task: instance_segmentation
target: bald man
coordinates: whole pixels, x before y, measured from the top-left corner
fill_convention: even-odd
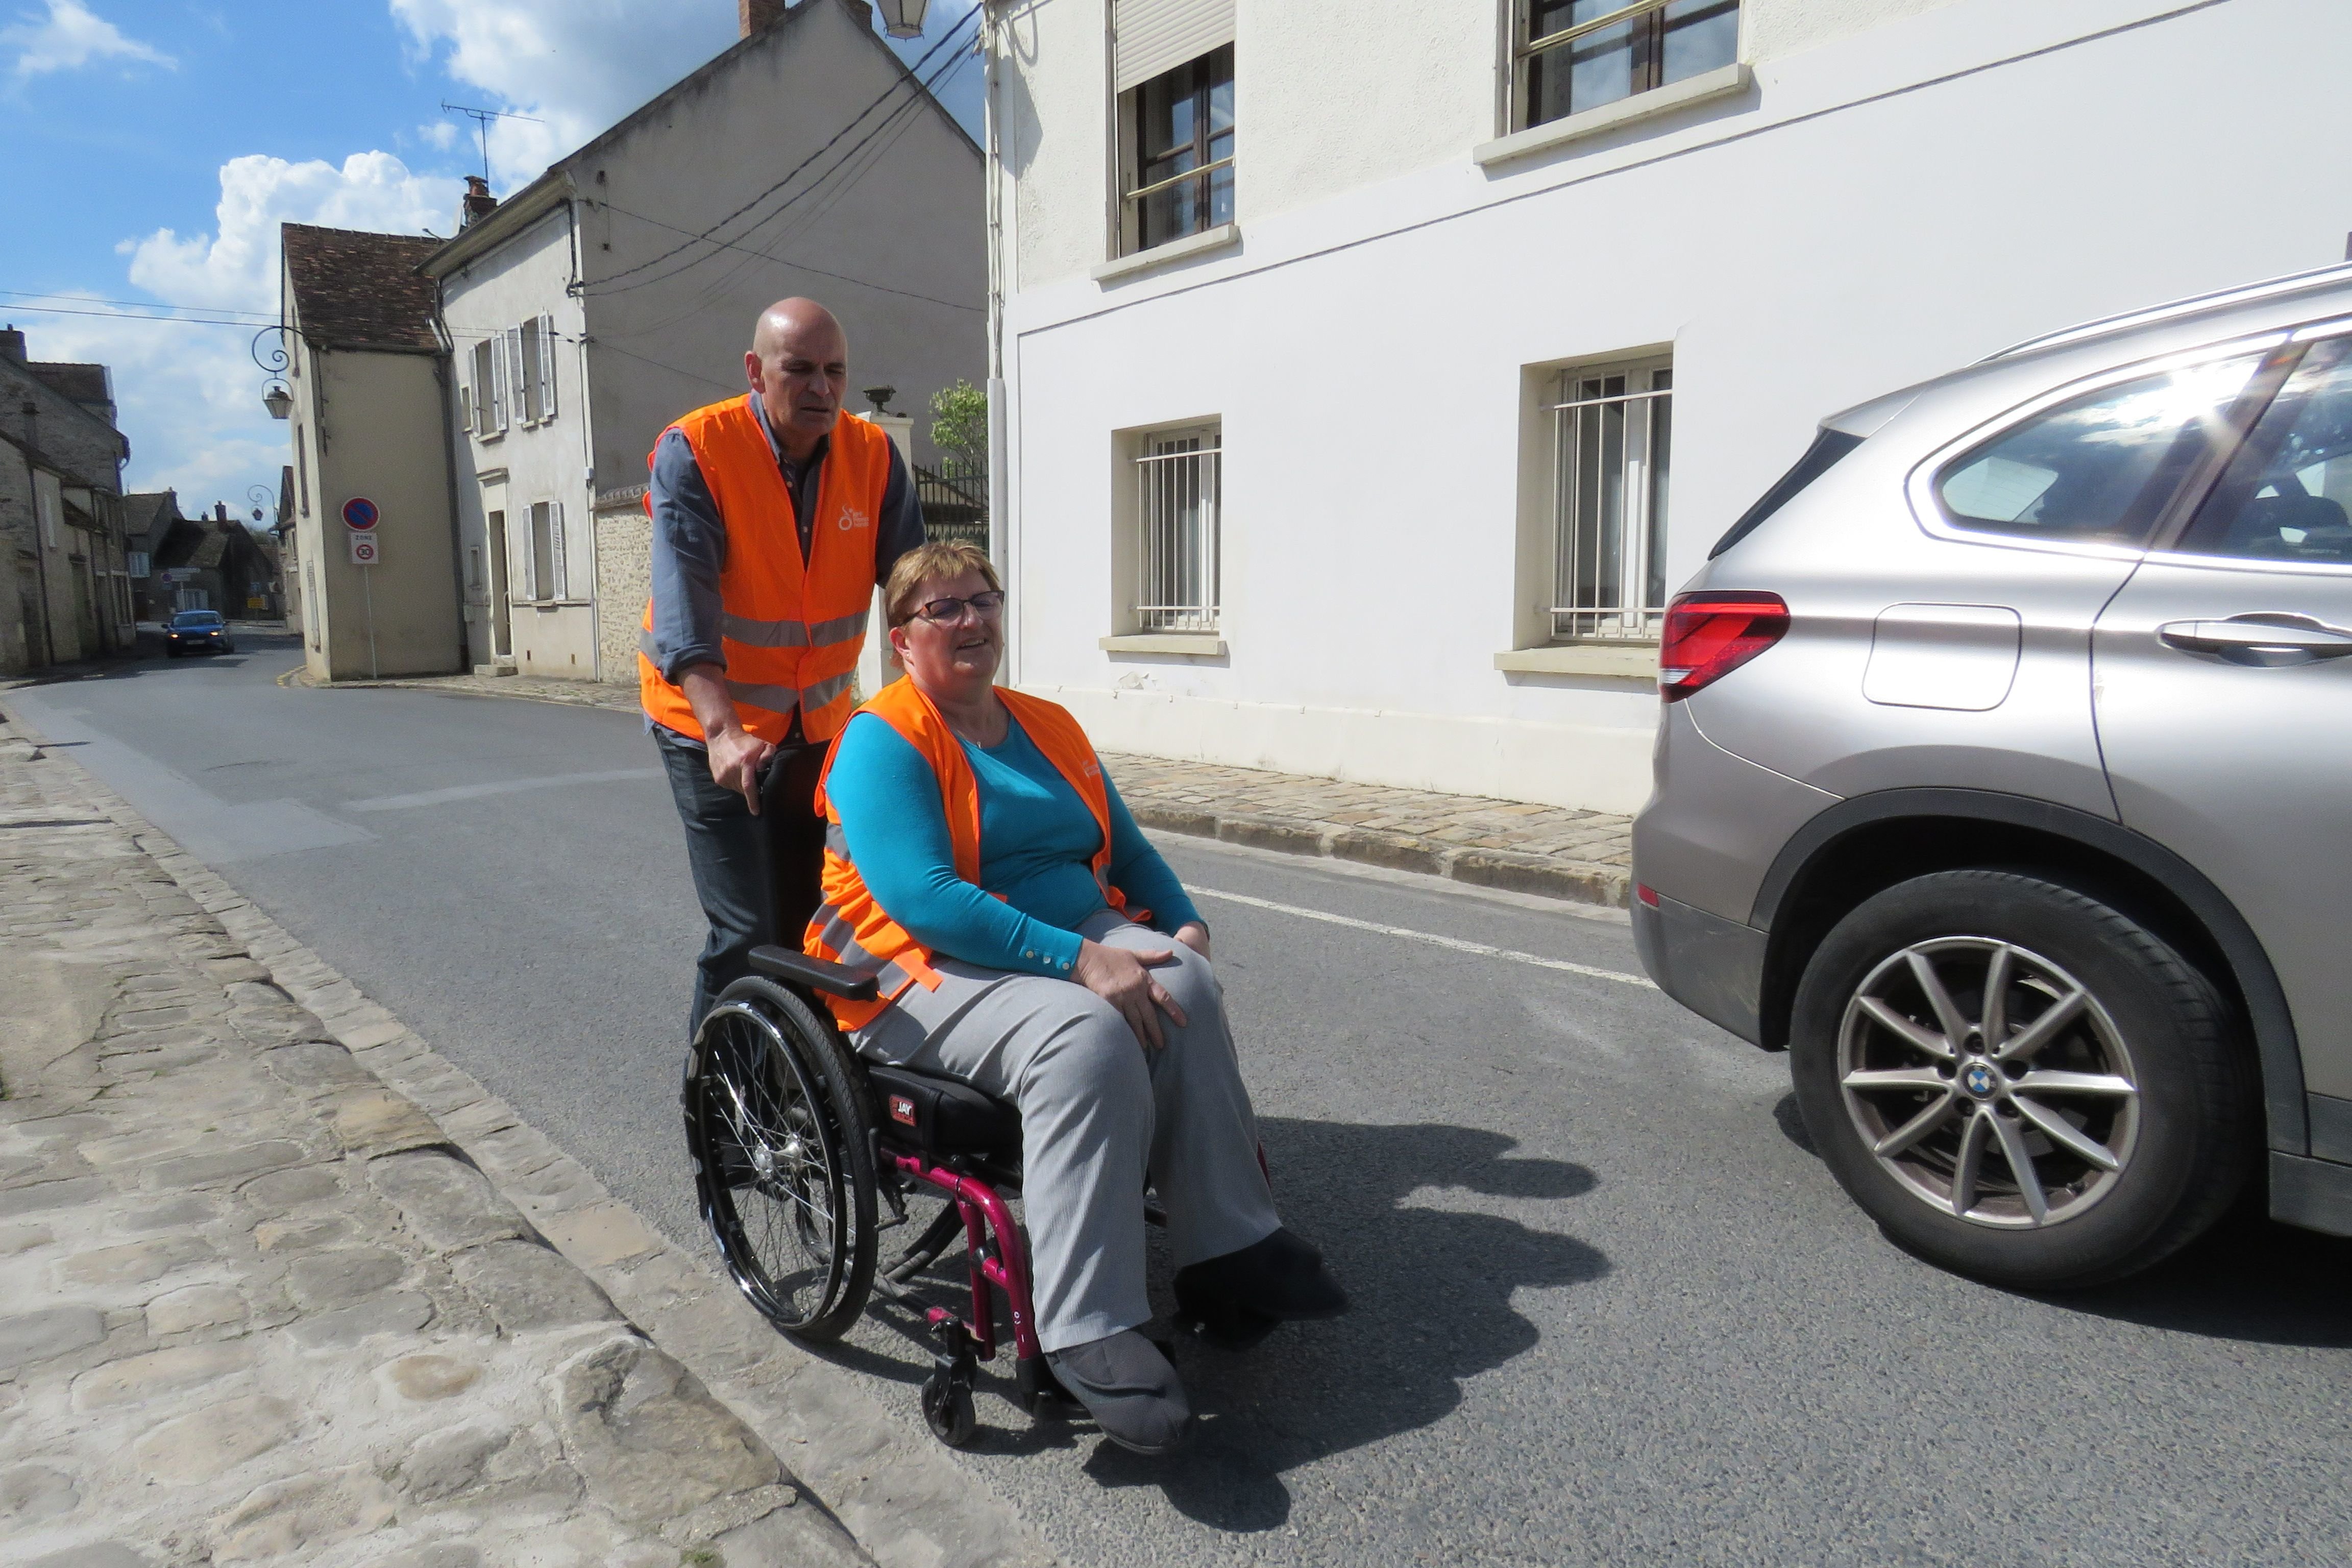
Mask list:
[[[796,951],[816,900],[825,826],[812,798],[826,746],[851,712],[851,677],[865,639],[872,593],[903,552],[925,540],[918,498],[903,460],[885,432],[841,408],[849,372],[846,335],[838,321],[816,301],[791,298],[760,313],[745,361],[750,394],[687,413],[663,432],[651,455],[647,509],[652,520],[651,591],[639,643],[640,699],[673,790],[709,933],[698,963],[689,1030],[729,983],[747,973],[751,949],[773,942]]]

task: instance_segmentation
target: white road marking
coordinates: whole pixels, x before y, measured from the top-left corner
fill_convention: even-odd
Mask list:
[[[1540,956],[1470,941],[1372,921],[1195,885],[1186,889],[1195,896],[1205,896],[1255,908],[1357,930],[1417,942],[1446,949],[1655,990],[1655,984],[1642,975]]]
[[[664,773],[660,768],[644,767],[491,782],[345,802],[341,808],[346,811],[367,813],[424,807],[490,795],[578,784],[661,778]]]

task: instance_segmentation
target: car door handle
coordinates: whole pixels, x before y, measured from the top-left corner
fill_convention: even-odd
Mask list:
[[[2331,627],[2309,616],[2285,612],[2260,612],[2218,620],[2195,619],[2168,622],[2157,627],[2157,637],[2168,646],[2185,651],[2216,655],[2231,662],[2260,667],[2285,667],[2352,655],[2352,633]]]

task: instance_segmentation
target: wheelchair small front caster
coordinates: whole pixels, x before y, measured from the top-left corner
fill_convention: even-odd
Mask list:
[[[928,1425],[936,1436],[949,1447],[961,1448],[970,1443],[976,1430],[976,1417],[970,1377],[941,1368],[935,1371],[921,1387],[920,1403]]]
[[[971,1338],[963,1325],[950,1315],[940,1313],[929,1326],[940,1342],[933,1372],[922,1387],[919,1399],[926,1421],[936,1436],[951,1447],[962,1447],[971,1440],[977,1426],[972,1391],[977,1371]]]

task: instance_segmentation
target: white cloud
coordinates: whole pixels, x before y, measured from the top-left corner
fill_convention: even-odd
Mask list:
[[[454,232],[460,182],[453,177],[417,174],[391,153],[373,152],[350,155],[340,168],[319,159],[297,163],[259,153],[239,157],[222,166],[215,232],[183,237],[170,228],[158,229],[131,247],[131,282],[164,300],[184,305],[275,311],[278,305],[278,225],[284,220],[385,233]]]
[[[47,0],[47,16],[26,11],[17,22],[0,29],[0,47],[16,50],[12,70],[19,79],[50,72],[79,68],[98,60],[115,59],[146,62],[172,68],[177,62],[152,46],[125,37],[116,26],[95,15],[79,0]]]
[[[495,187],[509,192],[536,177],[551,162],[583,143],[732,44],[737,35],[737,7],[730,0],[670,0],[651,5],[640,0],[390,0],[391,10],[421,52],[436,59],[451,78],[483,89],[488,107],[531,116],[539,122],[504,119],[493,122],[489,139]],[[472,125],[458,127],[472,140]]]
[[[253,331],[232,327],[58,317],[27,327],[34,358],[102,362],[112,366],[120,421],[134,449],[126,481],[135,489],[177,489],[187,510],[226,500],[234,514],[247,511],[247,490],[257,483],[274,490],[288,456],[286,426],[268,418],[258,402],[267,377],[248,354]],[[403,234],[453,229],[460,182],[454,177],[418,174],[390,153],[371,151],[335,164],[247,155],[223,165],[214,230],[184,237],[168,228],[124,244],[131,283],[173,305],[277,314],[279,223],[283,220]],[[87,292],[121,296],[119,288]]]

